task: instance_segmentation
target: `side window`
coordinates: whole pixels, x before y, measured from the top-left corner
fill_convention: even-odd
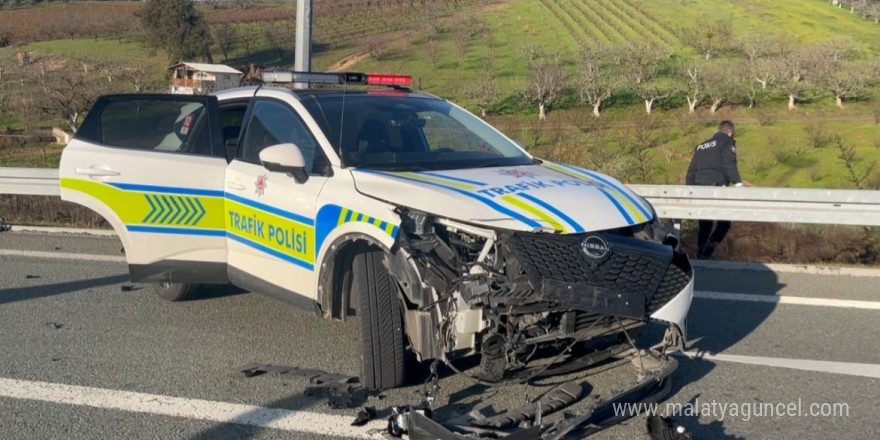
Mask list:
[[[293,143],[300,148],[306,163],[306,171],[311,173],[316,157],[318,147],[308,130],[290,106],[280,101],[268,100],[259,100],[254,105],[251,119],[248,123],[236,157],[241,160],[252,163],[259,163],[259,153],[266,147],[284,143]]]
[[[224,146],[229,141],[238,139],[247,109],[247,103],[238,103],[231,105],[222,107],[220,115],[223,141]]]
[[[96,141],[105,145],[125,148],[146,149],[161,151],[208,155],[212,154],[208,114],[203,103],[188,101],[137,99],[107,102],[100,115],[100,138]]]

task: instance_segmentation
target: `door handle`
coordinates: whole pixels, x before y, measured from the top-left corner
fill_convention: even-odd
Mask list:
[[[227,181],[227,188],[234,190],[245,190],[246,186],[237,182],[229,181]]]
[[[117,171],[103,168],[90,167],[88,168],[77,168],[73,171],[77,174],[84,175],[92,177],[98,177],[119,176],[121,173]]]

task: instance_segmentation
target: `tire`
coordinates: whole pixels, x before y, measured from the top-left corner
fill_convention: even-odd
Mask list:
[[[383,263],[384,252],[371,250],[356,255],[353,262],[352,294],[357,296],[358,303],[357,314],[360,330],[361,379],[364,387],[373,390],[387,389],[402,386],[405,380],[405,363],[404,333],[401,307],[394,281]]]
[[[188,284],[178,283],[162,282],[160,283],[153,283],[152,286],[155,293],[162,299],[173,302],[183,301],[193,299],[198,296],[200,285],[196,284]]]

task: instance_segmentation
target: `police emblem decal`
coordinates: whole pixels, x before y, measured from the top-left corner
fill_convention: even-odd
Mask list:
[[[534,178],[536,173],[524,171],[516,169],[503,169],[497,171],[499,174],[513,177],[518,179],[523,177],[528,178]]]
[[[255,194],[259,196],[263,195],[267,186],[268,174],[264,174],[257,177],[255,184]]]

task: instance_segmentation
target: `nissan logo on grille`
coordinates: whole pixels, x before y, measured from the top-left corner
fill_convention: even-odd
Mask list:
[[[601,259],[608,255],[610,251],[610,247],[606,240],[598,236],[590,236],[582,241],[581,246],[583,251],[588,257],[596,259]]]

